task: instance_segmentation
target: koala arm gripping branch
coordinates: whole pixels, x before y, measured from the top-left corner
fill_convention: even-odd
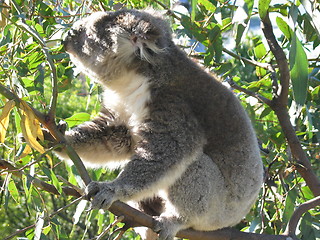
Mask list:
[[[130,157],[132,141],[129,131],[126,126],[123,125],[116,122],[112,117],[108,116],[102,111],[99,117],[97,117],[91,121],[86,122],[70,130],[65,133],[65,139],[75,150],[84,162],[90,165],[102,166],[107,164],[108,162],[122,160]],[[56,151],[56,154],[63,159],[68,159],[67,154],[63,151]]]
[[[204,142],[203,134],[197,120],[188,108],[178,103],[172,102],[165,104],[160,104],[156,110],[151,111],[150,116],[144,123],[139,132],[141,140],[136,143],[132,157],[118,177],[113,182],[93,182],[88,185],[86,192],[89,198],[93,198],[91,202],[93,208],[102,208],[106,209],[116,200],[126,201],[131,200],[138,200],[146,197],[150,197],[162,190],[168,189],[183,173],[190,164],[196,160],[198,156],[202,154]]]

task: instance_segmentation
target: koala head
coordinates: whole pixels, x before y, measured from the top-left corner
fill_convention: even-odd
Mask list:
[[[156,56],[166,51],[171,41],[171,32],[167,22],[160,17],[154,16],[146,12],[131,10],[123,10],[115,12],[96,12],[85,18],[75,22],[64,41],[64,45],[72,60],[80,69],[90,76],[101,82],[111,79],[122,72],[138,66],[143,63],[151,64],[155,64]]]

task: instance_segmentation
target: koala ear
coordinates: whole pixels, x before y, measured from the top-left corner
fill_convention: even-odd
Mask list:
[[[149,22],[148,21],[140,20],[134,28],[131,34],[130,40],[132,45],[133,45],[135,54],[141,58],[142,59],[147,61],[151,63],[153,62],[154,56],[158,54],[164,50],[161,46],[159,46],[160,42],[158,41],[161,36],[162,33],[161,33],[160,29],[154,26]]]

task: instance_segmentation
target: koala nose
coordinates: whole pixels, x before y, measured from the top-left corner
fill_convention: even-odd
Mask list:
[[[73,38],[79,35],[80,31],[80,30],[75,29],[71,28],[67,33],[64,39],[63,39],[61,43],[62,43],[62,46],[63,44],[66,50],[68,43],[68,42],[72,41]]]
[[[68,31],[66,35],[62,40],[61,43],[64,47],[65,50],[68,51],[68,47],[74,36],[76,36],[76,31],[72,29]]]

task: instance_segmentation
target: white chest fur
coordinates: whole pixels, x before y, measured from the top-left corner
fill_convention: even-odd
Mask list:
[[[148,78],[142,75],[138,74],[134,72],[129,72],[120,78],[114,80],[106,86],[104,93],[104,106],[109,109],[113,111],[116,115],[132,132],[134,135],[138,129],[138,127],[149,114],[149,110],[147,104],[150,100],[150,96],[149,83]]]

